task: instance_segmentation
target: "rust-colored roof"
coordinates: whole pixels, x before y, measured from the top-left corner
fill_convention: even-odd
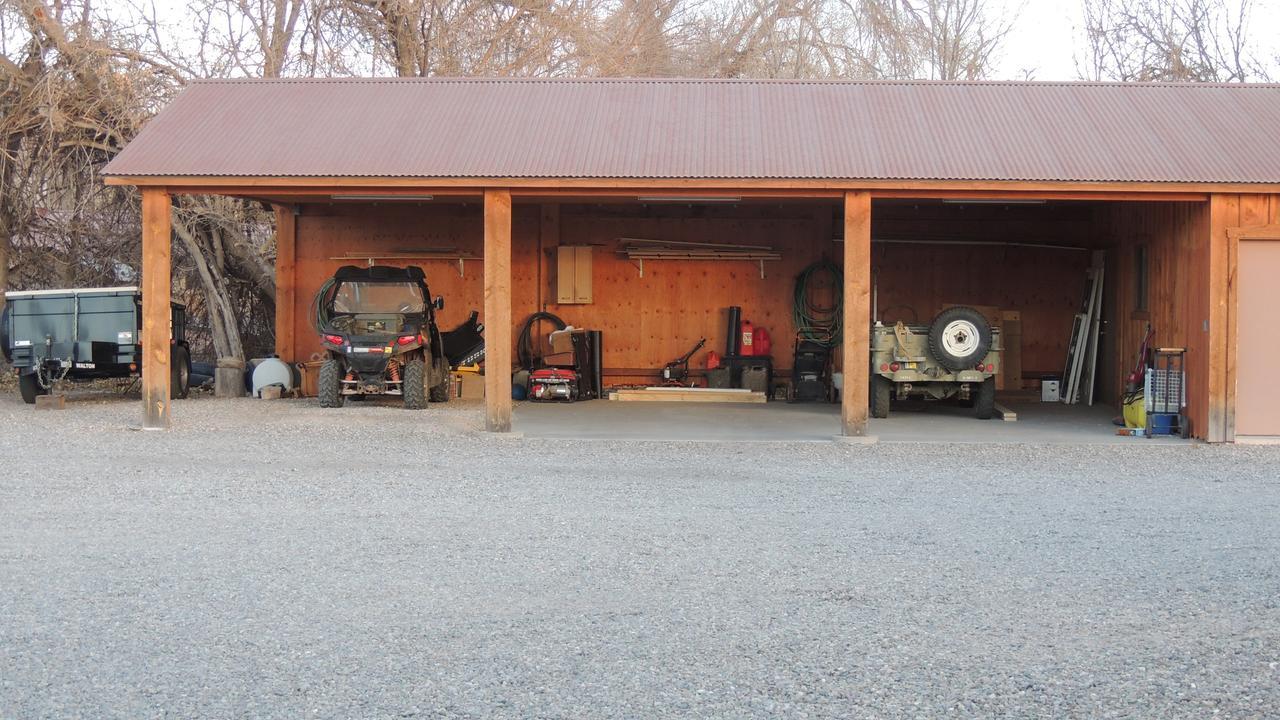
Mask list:
[[[312,79],[199,81],[192,84],[150,122],[104,171],[107,175],[389,177],[905,179],[1240,183],[1280,183],[1280,85],[794,81],[718,80]]]

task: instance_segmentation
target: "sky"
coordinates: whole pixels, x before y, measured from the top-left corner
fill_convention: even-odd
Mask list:
[[[1002,8],[1006,16],[1016,13],[1013,29],[1006,38],[992,79],[1024,79],[1025,71],[1031,71],[1030,79],[1050,81],[1079,79],[1074,58],[1084,47],[1082,0],[993,0],[994,8]],[[1280,27],[1280,0],[1254,0],[1250,6],[1249,37],[1256,43],[1276,48],[1275,29]]]
[[[1075,1],[1063,2],[1052,0],[997,0],[997,7],[1003,6],[1005,15],[1018,14],[1012,29],[1006,39],[994,79],[1023,79],[1025,72],[1030,72],[1030,80],[1072,80],[1078,77],[1074,60],[1077,37],[1083,47],[1081,2]]]

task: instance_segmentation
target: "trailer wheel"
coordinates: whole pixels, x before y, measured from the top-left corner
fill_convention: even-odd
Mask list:
[[[191,370],[191,362],[189,352],[186,347],[178,344],[171,347],[170,371],[171,377],[170,399],[186,399],[189,395],[189,386]]]
[[[37,380],[35,373],[26,373],[19,375],[18,382],[19,393],[25,404],[34,404],[38,396],[47,394],[48,390],[41,388]]]
[[[343,375],[341,363],[335,358],[327,357],[322,364],[318,374],[317,383],[317,393],[321,407],[326,408],[342,407],[344,398],[341,392]]]
[[[893,383],[887,378],[880,376],[873,376],[871,392],[871,417],[881,419],[888,418],[890,413],[890,406]]]
[[[995,377],[989,377],[980,384],[977,390],[973,395],[974,406],[974,414],[977,419],[984,420],[990,419],[994,415],[995,393]]]
[[[426,404],[426,386],[425,382],[426,366],[424,360],[419,357],[407,359],[403,362],[403,377],[402,388],[404,407],[408,409],[423,409]]]
[[[448,402],[450,393],[450,376],[448,360],[444,358],[435,358],[433,365],[436,371],[432,374],[435,382],[431,387],[429,391],[429,401],[439,403]]]
[[[940,364],[952,371],[968,370],[984,359],[992,345],[992,331],[986,318],[975,309],[966,307],[952,307],[938,314],[930,326],[928,334],[929,349]]]

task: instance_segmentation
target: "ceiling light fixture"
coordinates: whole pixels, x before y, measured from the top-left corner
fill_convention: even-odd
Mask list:
[[[384,201],[429,201],[434,199],[434,195],[422,195],[402,194],[398,195],[390,194],[334,194],[329,197],[334,200]]]
[[[655,196],[639,196],[635,199],[640,202],[657,203],[735,203],[741,201],[741,197],[717,196],[684,196],[676,195],[672,196],[660,195]]]
[[[1041,199],[942,199],[943,204],[974,205],[1044,205],[1048,201]]]

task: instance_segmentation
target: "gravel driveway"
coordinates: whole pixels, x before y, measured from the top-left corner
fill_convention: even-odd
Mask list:
[[[137,401],[79,399],[65,412],[39,412],[0,398],[0,717],[891,717],[1275,717],[1280,714],[1280,449],[1194,445],[1097,447],[677,444],[512,440],[478,434],[479,407],[457,405],[415,413],[373,403],[324,412],[309,401],[189,401],[176,404],[174,432],[137,432]]]

